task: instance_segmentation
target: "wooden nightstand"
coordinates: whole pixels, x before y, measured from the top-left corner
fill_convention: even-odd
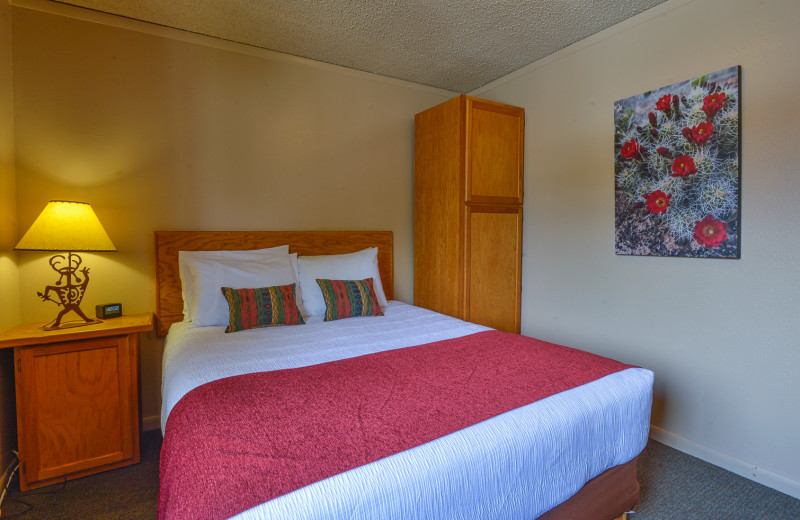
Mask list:
[[[153,330],[153,317],[151,313],[110,318],[98,324],[55,331],[42,331],[41,324],[24,324],[0,334],[0,348],[14,348],[18,436],[20,464],[20,486],[22,491],[139,462],[139,455],[138,333]]]

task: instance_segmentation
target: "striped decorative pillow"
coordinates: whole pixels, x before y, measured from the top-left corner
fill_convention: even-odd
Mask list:
[[[372,277],[364,280],[336,280],[320,279],[316,280],[322,291],[326,306],[325,321],[330,321],[352,317],[365,316],[382,316],[383,314],[374,289]]]
[[[228,303],[230,319],[225,333],[267,326],[305,324],[296,302],[295,291],[295,284],[294,284],[250,289],[234,289],[227,287],[221,288],[223,294]]]

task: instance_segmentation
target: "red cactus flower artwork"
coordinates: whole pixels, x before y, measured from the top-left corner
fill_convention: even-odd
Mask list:
[[[697,173],[697,170],[694,160],[691,156],[684,155],[675,159],[671,167],[673,177],[683,177]]]
[[[726,223],[716,219],[713,216],[709,215],[696,223],[694,227],[694,239],[701,245],[710,248],[714,248],[719,246],[728,239],[727,232],[727,225]]]
[[[735,66],[617,101],[614,106],[615,224],[615,252],[621,255],[681,256],[701,258],[740,258],[740,146],[739,142],[740,68]]]
[[[624,159],[634,159],[640,156],[640,151],[638,142],[634,138],[622,145],[620,156]]]
[[[702,145],[708,142],[713,137],[714,127],[712,123],[706,121],[690,128],[686,127],[683,130],[683,135],[689,140],[698,145]]]
[[[656,190],[651,193],[647,193],[643,195],[646,200],[646,206],[647,210],[654,214],[660,214],[665,212],[669,206],[671,194],[667,194],[660,190]]]
[[[705,97],[703,101],[703,105],[701,108],[706,115],[707,119],[710,120],[726,105],[726,94],[723,92],[719,92]]]
[[[662,97],[656,102],[655,107],[658,111],[669,112],[671,108],[672,104],[672,96],[669,94],[667,94]]]

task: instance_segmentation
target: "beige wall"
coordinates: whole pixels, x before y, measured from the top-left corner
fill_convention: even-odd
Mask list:
[[[13,248],[16,243],[16,203],[14,165],[13,101],[12,84],[11,9],[6,0],[0,0],[0,332],[19,324],[20,316],[19,283],[16,255]],[[0,476],[4,470],[9,460],[10,451],[16,447],[15,432],[13,357],[13,349],[0,350]]]
[[[46,2],[17,2],[13,10],[13,30],[18,227],[26,229],[50,198],[89,201],[120,252],[83,256],[94,275],[82,308],[90,311],[96,303],[121,301],[126,313],[155,310],[153,231],[187,229],[245,230],[354,229],[385,229],[394,231],[397,299],[412,300],[413,114],[455,95],[448,92],[397,81]],[[57,308],[36,298],[36,291],[53,278],[44,254],[19,252],[22,320],[43,322],[55,316]],[[152,337],[143,340],[141,369],[143,412],[147,427],[157,427],[160,408],[160,361],[162,342]]]
[[[795,0],[673,0],[517,72],[475,93],[485,97],[526,108],[523,304],[523,333],[597,352],[652,369],[655,373],[654,436],[659,440],[800,497],[800,407],[800,340],[800,209],[800,147],[797,143],[800,104],[794,102],[800,85],[800,3]],[[723,260],[614,256],[613,141],[613,107],[616,100],[739,64],[741,68],[742,219],[741,260]]]

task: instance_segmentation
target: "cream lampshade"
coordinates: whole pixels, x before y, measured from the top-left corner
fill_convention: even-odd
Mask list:
[[[81,202],[65,201],[50,201],[16,246],[15,250],[44,251],[66,251],[67,255],[54,255],[50,260],[50,265],[61,276],[57,282],[46,287],[44,292],[36,292],[45,301],[52,301],[63,308],[56,318],[43,329],[48,330],[79,326],[101,321],[89,318],[79,308],[89,282],[89,267],[80,268],[83,259],[72,251],[112,252],[116,249],[89,204]],[[62,322],[62,318],[68,311],[73,311],[85,321]]]

